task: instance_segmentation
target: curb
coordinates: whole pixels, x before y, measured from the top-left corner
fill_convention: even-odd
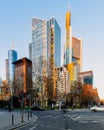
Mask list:
[[[34,120],[35,122],[37,118],[37,116],[34,115],[29,121],[24,121],[25,122],[19,123],[12,126],[10,126],[2,129],[2,130],[13,130],[17,128],[19,128],[27,125],[31,123]],[[0,130],[1,130],[1,129]]]

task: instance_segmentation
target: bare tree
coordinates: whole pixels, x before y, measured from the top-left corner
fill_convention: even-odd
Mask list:
[[[33,94],[35,97],[35,99],[37,95],[38,96],[38,100],[40,103],[40,105],[44,106],[45,100],[44,102],[46,95],[46,90],[45,92],[46,86],[46,62],[41,55],[39,59],[37,60],[39,61],[34,62],[33,67],[33,86],[34,94]]]

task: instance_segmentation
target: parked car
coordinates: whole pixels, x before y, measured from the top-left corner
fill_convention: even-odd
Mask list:
[[[99,112],[102,111],[100,112],[104,111],[104,106],[93,106],[89,108],[91,109],[90,110],[95,112]]]
[[[37,111],[44,111],[44,109],[39,106],[34,106],[30,108],[32,109],[30,110]]]

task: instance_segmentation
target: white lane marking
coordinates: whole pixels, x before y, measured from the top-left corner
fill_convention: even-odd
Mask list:
[[[72,120],[76,120],[81,117],[79,116],[75,118]]]
[[[36,126],[33,127],[28,130],[32,130],[36,128]]]
[[[76,120],[81,117],[78,115],[74,115],[69,117],[68,115],[68,117],[75,121]]]
[[[55,116],[54,119],[58,118],[59,117],[63,115],[57,115],[59,116]]]
[[[37,126],[41,127],[45,127],[54,129],[65,130],[65,128],[54,127],[50,126],[47,125],[47,126],[39,124],[34,124]],[[31,130],[33,129],[28,129]],[[72,129],[67,129],[70,130]],[[32,128],[33,128],[33,127],[32,126]]]

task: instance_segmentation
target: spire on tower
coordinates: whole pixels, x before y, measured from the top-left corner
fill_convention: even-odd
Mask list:
[[[12,40],[12,48],[14,51],[14,40]]]
[[[70,12],[70,0],[68,0],[68,9]]]

